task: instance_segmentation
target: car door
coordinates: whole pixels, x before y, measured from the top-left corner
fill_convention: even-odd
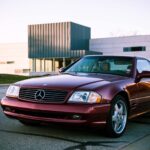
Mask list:
[[[150,77],[146,78],[139,79],[141,80],[137,83],[138,87],[138,98],[139,108],[141,111],[145,111],[150,110]],[[150,71],[150,61],[146,60],[147,59],[138,58],[137,61],[137,71],[138,73],[142,73],[144,71]]]

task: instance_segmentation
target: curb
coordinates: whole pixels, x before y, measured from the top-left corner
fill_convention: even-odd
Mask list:
[[[0,84],[0,87],[7,86],[11,85],[9,84]]]

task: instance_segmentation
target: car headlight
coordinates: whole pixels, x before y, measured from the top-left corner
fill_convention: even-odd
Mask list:
[[[11,85],[10,85],[6,93],[6,96],[11,97],[16,97],[16,99],[19,95],[20,86],[19,88],[19,86]]]
[[[102,98],[101,97],[100,95],[95,92],[89,91],[77,91],[73,93],[71,97],[70,97],[68,102],[76,102],[91,103],[100,103]]]

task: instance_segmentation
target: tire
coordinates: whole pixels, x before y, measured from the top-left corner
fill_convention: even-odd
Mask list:
[[[111,137],[120,137],[125,131],[127,123],[128,113],[128,107],[124,97],[120,95],[117,95],[113,100],[111,104],[111,108],[108,116],[106,127],[107,131],[107,135]]]
[[[27,121],[23,120],[20,120],[18,121],[24,125],[29,126],[38,126],[40,124],[36,122]]]

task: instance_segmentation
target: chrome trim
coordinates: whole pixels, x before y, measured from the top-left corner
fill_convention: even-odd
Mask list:
[[[142,97],[131,99],[129,100],[132,101],[142,99],[150,98],[150,96],[144,96],[146,97]]]

